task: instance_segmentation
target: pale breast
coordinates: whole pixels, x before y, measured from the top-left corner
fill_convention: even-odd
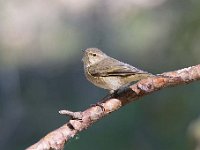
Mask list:
[[[116,90],[117,89],[125,83],[120,82],[123,80],[120,80],[120,77],[116,77],[112,76],[114,77],[110,76],[112,77],[104,77],[103,79],[106,85],[107,89],[112,90]]]
[[[110,89],[103,79],[100,77],[95,77],[88,73],[90,72],[87,71],[87,67],[85,70],[85,75],[88,80],[95,85],[101,88],[108,89]]]

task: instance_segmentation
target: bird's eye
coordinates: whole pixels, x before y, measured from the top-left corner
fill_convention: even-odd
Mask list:
[[[94,53],[91,55],[95,57],[97,55]]]

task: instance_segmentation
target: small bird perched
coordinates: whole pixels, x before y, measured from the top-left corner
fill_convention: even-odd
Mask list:
[[[136,68],[130,65],[117,60],[111,57],[110,57],[104,53],[99,49],[95,48],[89,48],[84,51],[84,55],[82,60],[84,64],[84,71],[87,78],[87,79],[95,85],[102,88],[110,90],[110,92],[112,92],[116,90],[122,86],[131,82],[146,78],[153,75],[145,71]]]

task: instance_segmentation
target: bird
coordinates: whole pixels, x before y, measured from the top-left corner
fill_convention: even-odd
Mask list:
[[[120,61],[116,59],[109,56],[97,48],[87,48],[84,52],[82,60],[83,61],[84,71],[86,78],[92,83],[98,87],[109,90],[111,94],[112,93],[121,87],[132,82],[140,80],[154,75],[145,71],[139,69],[126,63]]]

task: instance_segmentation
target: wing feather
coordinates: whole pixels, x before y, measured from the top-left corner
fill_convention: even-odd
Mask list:
[[[128,76],[138,74],[149,74],[149,73],[138,69],[130,65],[124,63],[112,58],[108,58],[103,60],[97,64],[93,65],[88,68],[89,73],[93,76],[99,77],[116,76]]]

